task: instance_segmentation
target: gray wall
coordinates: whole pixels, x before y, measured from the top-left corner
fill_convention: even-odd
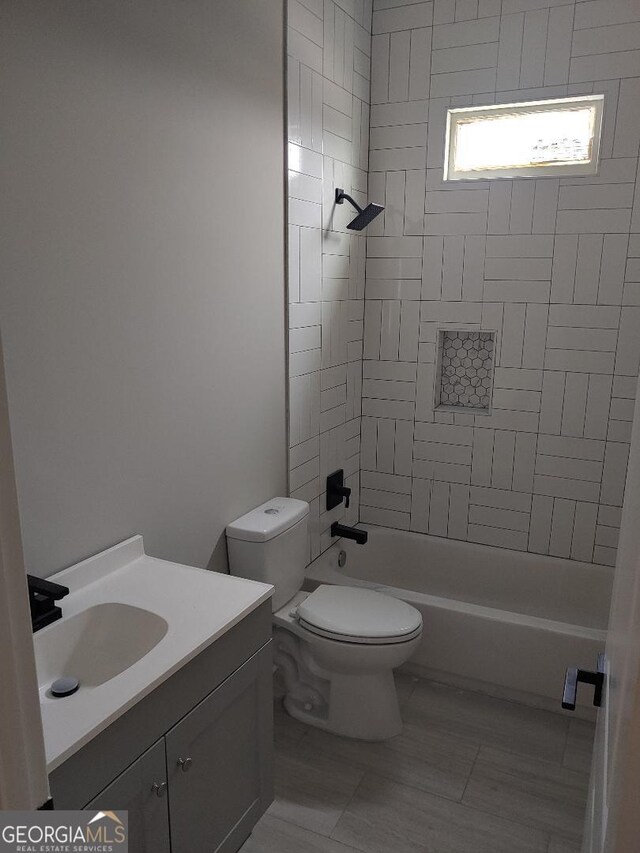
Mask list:
[[[137,532],[143,534],[150,554],[202,566],[224,567],[223,530],[228,521],[286,487],[283,225],[283,31],[281,3],[261,0],[153,2],[26,2],[11,0],[0,10],[0,52],[3,58],[0,310],[27,570],[44,576]]]

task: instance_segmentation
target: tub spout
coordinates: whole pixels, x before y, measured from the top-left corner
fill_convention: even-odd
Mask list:
[[[331,533],[332,537],[341,537],[353,540],[362,545],[366,543],[368,538],[368,531],[360,530],[350,526],[344,525],[338,522],[334,522],[331,526]]]

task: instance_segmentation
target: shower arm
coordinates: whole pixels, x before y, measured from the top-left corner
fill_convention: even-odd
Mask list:
[[[345,199],[350,202],[359,214],[363,213],[363,208],[349,195],[345,193],[343,189],[339,188],[336,188],[335,193],[335,204],[342,204]]]

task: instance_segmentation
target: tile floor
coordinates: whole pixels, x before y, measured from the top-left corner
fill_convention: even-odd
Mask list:
[[[242,848],[242,853],[520,853],[579,853],[593,735],[593,725],[563,716],[401,675],[398,682],[405,724],[403,733],[389,742],[373,744],[336,737],[301,724],[289,717],[277,701],[275,712],[276,765],[275,801]]]

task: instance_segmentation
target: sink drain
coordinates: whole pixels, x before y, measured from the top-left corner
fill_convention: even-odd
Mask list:
[[[72,695],[74,693],[79,689],[79,680],[74,677],[63,677],[54,681],[51,686],[51,695],[57,698],[61,698]]]

